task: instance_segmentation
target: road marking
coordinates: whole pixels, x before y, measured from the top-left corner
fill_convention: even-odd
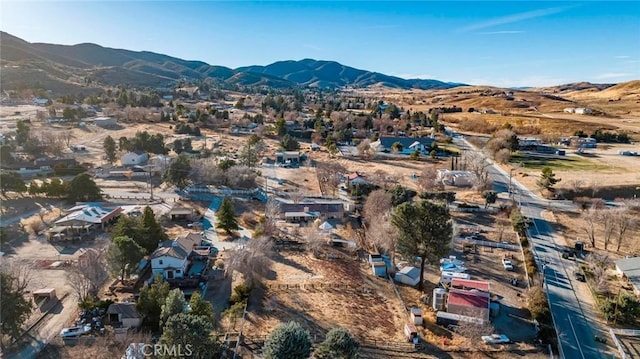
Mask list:
[[[571,316],[568,314],[567,316],[569,320],[570,325],[573,333],[576,340],[576,343],[579,350],[582,358],[584,359],[585,357],[582,351],[581,346],[576,333],[575,330],[573,323],[572,324]]]

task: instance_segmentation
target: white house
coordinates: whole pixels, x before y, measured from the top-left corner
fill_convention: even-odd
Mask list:
[[[183,278],[189,262],[189,257],[195,247],[200,244],[201,239],[200,234],[190,233],[179,237],[175,240],[169,240],[160,244],[159,248],[154,251],[150,256],[152,272],[153,277],[160,273],[166,280],[179,278]]]
[[[416,151],[422,153],[426,153],[430,152],[431,146],[435,140],[431,138],[426,138],[422,137],[418,138],[402,137],[380,137],[378,141],[372,143],[371,146],[378,151],[389,152],[393,152],[393,146],[396,142],[400,145],[397,152],[400,154],[410,154]]]
[[[46,98],[34,98],[33,101],[34,104],[39,106],[43,106],[47,104],[50,100]]]
[[[123,166],[134,165],[141,165],[145,164],[148,160],[149,158],[147,152],[137,151],[135,152],[129,152],[125,154],[121,157],[121,163]]]
[[[117,125],[117,121],[115,118],[111,117],[96,117],[93,121],[94,125],[101,127],[112,127]]]
[[[575,108],[575,113],[577,114],[584,115],[588,115],[593,113],[593,111],[591,109],[587,108]]]
[[[615,262],[616,270],[618,274],[626,278],[633,288],[634,293],[638,296],[640,296],[640,257],[633,257],[621,259]]]
[[[576,109],[574,108],[564,108],[563,112],[564,111],[566,113],[575,113]]]

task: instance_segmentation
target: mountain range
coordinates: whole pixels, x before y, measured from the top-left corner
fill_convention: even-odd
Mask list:
[[[182,79],[194,81],[212,79],[230,85],[283,87],[302,86],[329,87],[333,88],[345,86],[362,87],[377,85],[402,89],[444,89],[463,85],[427,79],[406,79],[354,68],[332,61],[323,61],[308,59],[297,61],[280,61],[264,66],[255,65],[233,69],[227,67],[211,65],[201,61],[191,61],[146,51],[141,52],[109,48],[90,43],[71,45],[61,45],[42,43],[30,43],[5,32],[0,32],[0,60],[2,64],[2,89],[14,89],[39,87],[56,91],[67,92],[79,87],[85,88],[93,86],[86,80],[103,85],[125,85],[147,87],[162,87]]]

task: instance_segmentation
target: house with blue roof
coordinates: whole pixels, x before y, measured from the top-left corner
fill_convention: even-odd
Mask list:
[[[397,153],[409,155],[416,151],[418,151],[423,154],[427,154],[431,151],[431,147],[435,140],[435,139],[424,137],[417,138],[405,137],[380,137],[378,141],[372,143],[371,146],[379,152],[392,152],[392,147],[394,143],[399,143],[401,146]]]

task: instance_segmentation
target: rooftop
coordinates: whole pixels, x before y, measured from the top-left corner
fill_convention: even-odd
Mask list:
[[[453,278],[451,281],[451,287],[465,289],[469,290],[470,289],[476,289],[480,291],[486,292],[490,292],[490,283],[488,282],[458,278]]]
[[[448,295],[448,304],[453,305],[469,307],[487,309],[489,306],[490,301],[489,294],[484,292],[480,292],[452,289],[450,289]]]

